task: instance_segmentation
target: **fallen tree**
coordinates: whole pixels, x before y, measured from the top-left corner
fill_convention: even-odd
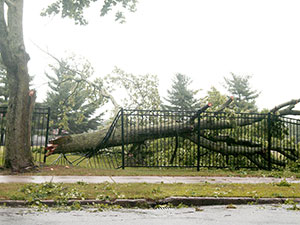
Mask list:
[[[294,115],[300,115],[300,111],[294,109],[295,105],[300,101],[300,99],[288,101],[275,107],[267,114],[255,114],[255,116],[247,116],[247,114],[237,117],[233,115],[222,113],[230,104],[234,98],[229,98],[227,102],[214,112],[207,112],[211,105],[206,105],[197,111],[187,117],[180,118],[180,115],[173,119],[168,118],[162,121],[156,118],[156,122],[150,121],[149,116],[146,127],[138,124],[145,123],[145,119],[143,120],[136,119],[133,121],[129,120],[130,113],[119,112],[110,126],[91,133],[79,134],[61,137],[51,141],[47,149],[47,156],[51,154],[84,153],[88,157],[99,154],[107,148],[125,145],[132,145],[126,153],[129,154],[133,149],[150,141],[166,138],[179,137],[183,140],[188,140],[196,145],[200,146],[208,152],[214,152],[224,156],[243,156],[260,168],[268,169],[271,164],[279,166],[285,166],[289,160],[295,161],[299,159],[298,144],[294,139],[289,147],[281,145],[272,145],[268,142],[288,139],[288,134],[276,138],[275,132],[279,132],[283,133],[285,123],[277,119],[281,116]],[[233,130],[244,127],[261,126],[262,121],[268,126],[272,125],[274,130],[268,130],[269,134],[259,134],[254,132],[246,138],[237,136],[232,136]],[[178,147],[177,143],[170,163],[172,164]],[[277,121],[277,126],[271,124]],[[227,129],[231,133],[225,132]]]

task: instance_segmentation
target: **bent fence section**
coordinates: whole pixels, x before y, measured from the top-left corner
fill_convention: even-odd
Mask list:
[[[254,114],[207,112],[183,111],[131,110],[122,109],[109,128],[105,137],[102,141],[102,147],[87,154],[78,156],[72,155],[61,155],[54,163],[61,163],[85,166],[107,168],[144,167],[194,167],[237,168],[248,168],[273,169],[299,165],[300,120],[278,116],[271,114]],[[120,139],[120,132],[122,136],[122,146],[106,148],[105,143]]]

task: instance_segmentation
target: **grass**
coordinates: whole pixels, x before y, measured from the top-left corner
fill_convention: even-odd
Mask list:
[[[300,173],[289,171],[291,170],[276,170],[270,171],[250,169],[242,169],[238,170],[226,169],[202,168],[198,171],[194,168],[142,168],[144,167],[137,168],[113,169],[106,169],[92,168],[93,165],[89,164],[86,160],[82,161],[79,166],[72,166],[66,163],[66,161],[62,158],[59,163],[65,165],[51,165],[51,163],[57,159],[59,155],[51,155],[47,160],[46,164],[39,167],[38,171],[19,174],[15,175],[25,175],[48,176],[70,176],[74,175],[79,176],[224,176],[228,177],[232,176],[243,177],[266,177],[289,178],[289,177],[300,178]],[[0,169],[0,175],[8,175],[12,174],[10,170]],[[1,146],[0,151],[0,166],[2,162],[3,156],[3,149]],[[35,154],[34,156],[36,160],[40,161],[43,156],[39,154]],[[75,160],[79,156],[70,156],[68,160]]]
[[[268,198],[272,197],[291,198],[300,198],[300,184],[292,184],[289,186],[283,186],[276,184],[211,184],[207,183],[203,184],[148,184],[145,183],[139,184],[116,184],[112,183],[90,184],[79,182],[75,184],[50,183],[36,184],[18,184],[14,183],[6,184],[0,184],[0,199],[11,200],[25,200],[32,201],[50,199],[60,200],[75,199],[94,199],[103,200],[124,199],[135,199],[144,198],[156,200],[172,196],[201,197],[241,197]]]

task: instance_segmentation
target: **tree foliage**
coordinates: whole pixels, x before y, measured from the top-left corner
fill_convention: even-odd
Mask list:
[[[59,135],[64,131],[72,134],[75,133],[81,133],[97,129],[100,123],[100,115],[94,115],[96,111],[103,103],[99,94],[99,92],[94,92],[89,82],[87,81],[93,73],[93,69],[88,61],[81,62],[73,57],[60,60],[59,65],[50,65],[51,70],[51,74],[46,74],[49,80],[49,86],[51,90],[47,93],[46,103],[51,109],[51,129],[57,129]]]
[[[242,76],[231,73],[231,77],[229,78],[224,77],[225,83],[225,87],[230,94],[235,98],[235,104],[237,108],[236,111],[239,112],[257,112],[256,100],[259,95],[259,93],[257,90],[253,90],[250,86],[250,80],[251,76]]]
[[[212,86],[207,92],[207,94],[203,99],[202,101],[204,102],[211,103],[212,105],[209,109],[209,111],[214,111],[218,110],[221,105],[222,105],[227,101],[228,97],[220,92],[216,87]]]
[[[47,8],[40,14],[43,16],[55,15],[60,14],[62,18],[68,17],[74,20],[76,24],[85,25],[89,23],[84,16],[84,10],[90,7],[92,3],[99,2],[98,0],[57,0]],[[136,8],[137,0],[105,0],[100,11],[100,16],[105,16],[108,12],[113,10],[113,8],[121,8],[115,12],[115,20],[121,23],[125,23],[124,9],[131,12],[135,12]]]
[[[137,109],[142,109],[146,110],[153,109],[159,109],[161,102],[159,93],[158,89],[159,83],[157,76],[148,74],[142,75],[136,75],[129,73],[127,73],[123,70],[119,68],[115,68],[111,75],[106,76],[106,80],[109,86],[114,90],[117,85],[119,88],[116,94],[115,91],[116,96],[120,96],[125,95],[125,96],[122,100],[122,107],[126,108]]]
[[[199,105],[199,103],[195,98],[196,93],[197,94],[198,90],[193,90],[189,88],[189,87],[192,82],[191,78],[185,75],[178,73],[173,77],[171,88],[171,89],[167,90],[168,96],[164,99],[169,103],[167,104],[162,106],[166,109],[171,110],[192,110],[196,109]]]

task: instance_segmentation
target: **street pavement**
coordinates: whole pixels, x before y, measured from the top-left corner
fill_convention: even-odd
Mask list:
[[[53,225],[65,225],[69,224],[76,225],[86,224],[93,225],[99,224],[112,225],[141,225],[139,224],[148,225],[158,224],[161,225],[183,225],[181,224],[196,225],[202,224],[209,225],[222,225],[226,224],[235,225],[296,225],[300,225],[300,212],[293,210],[287,210],[292,207],[288,205],[242,205],[235,208],[229,208],[225,206],[203,206],[200,208],[187,208],[175,209],[171,208],[151,209],[127,209],[111,210],[100,212],[96,210],[90,209],[68,212],[51,210],[48,212],[40,212],[27,208],[0,208],[0,225],[38,225],[42,224]]]
[[[197,183],[241,183],[278,183],[284,180],[290,183],[300,183],[300,179],[286,178],[260,177],[217,177],[193,176],[189,177],[175,176],[12,176],[1,175],[0,178],[0,183],[42,183],[46,182],[65,183],[74,183],[78,182],[95,183],[101,183],[105,182],[114,183],[184,183],[188,184]]]

